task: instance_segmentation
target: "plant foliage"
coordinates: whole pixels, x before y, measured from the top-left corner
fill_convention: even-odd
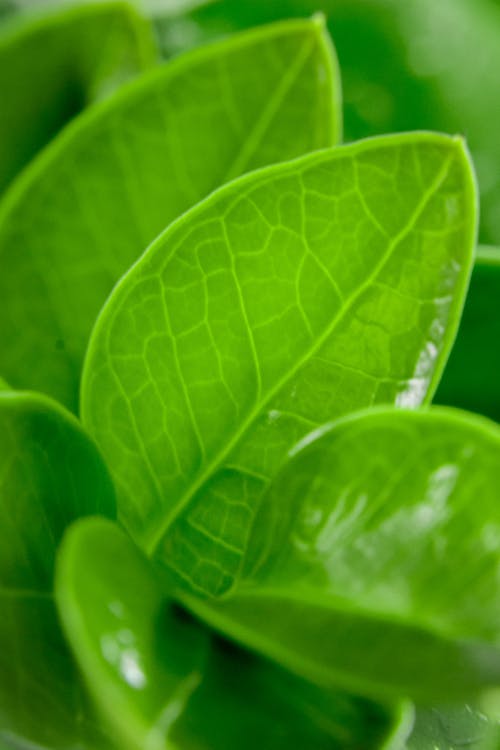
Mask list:
[[[154,22],[162,54],[183,52],[158,66],[151,19],[126,2],[86,3],[27,12],[25,0],[10,5],[0,39],[0,610],[0,750],[296,750],[498,750],[500,696],[500,447],[498,369],[500,250],[477,245],[479,193],[486,208],[480,236],[496,242],[495,179],[489,181],[483,154],[496,164],[498,123],[489,117],[493,77],[475,63],[466,71],[447,35],[438,51],[435,36],[443,23],[427,3],[325,2],[332,25],[305,0],[169,4]],[[498,8],[487,0],[473,13],[461,2],[439,6],[469,44],[483,34],[485,56],[492,50]],[[425,7],[432,22],[427,38],[428,86],[401,66],[410,25],[421,39]],[[463,136],[418,130],[427,125],[469,133],[480,180]],[[429,122],[423,116],[430,89],[443,92]],[[341,71],[346,94],[346,146],[342,138]],[[342,72],[329,35],[337,26]],[[424,58],[413,45],[412,65],[418,69]],[[478,103],[474,118],[465,98]]]

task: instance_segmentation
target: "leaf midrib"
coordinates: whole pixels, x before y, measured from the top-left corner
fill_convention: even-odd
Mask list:
[[[281,103],[288,93],[309,57],[318,46],[318,55],[324,56],[323,46],[319,44],[318,31],[315,25],[305,24],[300,31],[305,38],[297,53],[293,63],[281,77],[280,82],[243,143],[237,150],[222,180],[215,181],[217,185],[223,184],[244,171],[246,166],[258,147],[263,141]],[[37,278],[43,288],[45,298],[49,303],[46,308],[46,315],[50,320],[50,326],[58,338],[74,341],[74,328],[65,322],[64,315],[59,314],[47,277],[37,255],[32,253],[32,246],[28,243],[27,250],[32,263],[37,269]],[[60,361],[64,360],[64,383],[67,388],[69,369],[73,374],[80,371],[83,354],[76,352],[74,346],[58,356]],[[27,191],[23,190],[15,198],[10,207],[7,201],[6,215],[8,220],[17,213]],[[169,87],[176,77],[175,73],[154,82],[149,93],[156,90],[158,83],[164,84],[167,79]],[[44,170],[34,170],[32,179],[28,178],[28,186],[41,179]],[[105,273],[110,290],[116,281],[116,273],[111,273],[106,269]],[[96,121],[102,127],[108,108],[105,103]],[[114,114],[129,106],[127,100],[123,99]],[[184,65],[180,70],[180,76],[185,75],[189,67]],[[54,151],[56,158],[60,163],[61,152]],[[297,29],[291,27],[287,33],[297,33]],[[275,35],[280,38],[281,29],[274,30]],[[136,201],[132,198],[130,202],[132,208],[136,207]],[[138,223],[141,233],[145,236],[143,227]],[[71,378],[72,382],[78,382],[79,378]],[[95,120],[90,120],[90,131]],[[77,140],[80,131],[75,131]],[[69,144],[73,145],[73,140],[69,138]],[[126,163],[120,158],[122,166]],[[223,60],[227,65],[227,56]],[[52,164],[53,158],[48,162]],[[200,64],[198,59],[195,64]]]
[[[315,46],[316,36],[312,34],[307,36],[297,55],[293,64],[288,70],[260,115],[255,122],[250,132],[226,171],[222,179],[217,181],[217,185],[223,185],[243,173],[249,162],[259,145],[263,142],[265,134],[271,125],[278,110],[302,69]]]
[[[300,33],[311,39],[314,45],[318,38],[310,20],[293,19],[295,20],[270,23],[256,29],[241,32],[228,39],[216,41],[185,53],[169,62],[168,69],[158,66],[145,73],[146,80],[141,76],[123,85],[115,94],[87,109],[78,117],[78,121],[73,121],[40,153],[23,173],[16,178],[0,201],[0,223],[4,223],[6,218],[17,206],[19,200],[33,182],[43,176],[48,166],[65,154],[67,146],[74,146],[75,140],[80,146],[93,138],[93,129],[100,126],[111,115],[116,116],[128,111],[132,103],[136,106],[140,105],[144,96],[150,96],[160,87],[171,84],[173,80],[192,72],[193,67],[202,67],[205,62],[211,60],[214,54],[222,52],[227,56],[236,49],[242,50],[252,46],[256,42],[263,42],[267,39]]]
[[[236,446],[251,425],[259,416],[266,405],[321,347],[331,335],[337,326],[365,291],[378,276],[380,272],[391,257],[394,251],[412,229],[422,213],[447,176],[454,155],[452,151],[448,156],[432,183],[416,206],[405,225],[390,243],[388,248],[376,265],[374,269],[352,295],[350,299],[337,314],[316,341],[297,362],[277,383],[252,410],[232,437],[177,502],[171,512],[167,514],[162,524],[155,529],[153,533],[145,536],[145,549],[150,556],[154,556],[173,522],[180,516],[182,512],[207,480],[219,467]]]

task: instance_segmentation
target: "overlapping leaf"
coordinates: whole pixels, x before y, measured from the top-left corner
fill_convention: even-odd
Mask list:
[[[404,0],[254,0],[250,2],[218,1],[177,6],[177,17],[173,19],[170,4],[156,6],[156,22],[160,43],[166,55],[248,27],[290,16],[324,11],[337,48],[343,80],[346,141],[374,135],[420,129],[465,133],[478,171],[481,199],[481,241],[500,245],[500,140],[499,136],[500,104],[497,72],[500,68],[500,5],[497,0]]]
[[[167,224],[224,181],[256,167],[289,158],[334,143],[339,133],[338,87],[331,46],[320,18],[279,24],[250,32],[175,60],[122,91],[110,101],[77,119],[37,160],[9,192],[0,207],[0,370],[15,387],[35,388],[56,397],[71,408],[76,408],[80,369],[90,329],[112,286]]]
[[[500,429],[493,423],[465,413],[435,409],[410,411],[383,408],[364,411],[309,435],[291,456],[263,498],[252,529],[237,584],[219,603],[187,596],[188,605],[217,628],[323,685],[341,684],[362,693],[408,695],[424,702],[466,699],[500,686],[500,584],[498,574],[500,551]],[[206,557],[199,550],[199,566],[224,561]]]
[[[90,102],[107,94],[118,85],[151,65],[156,58],[151,28],[129,3],[105,0],[45,14],[33,21],[31,17],[16,19],[3,30],[0,41],[0,193],[43,145],[55,135],[60,128]]]
[[[229,750],[238,749],[287,750],[291,747],[302,747],[311,750],[339,750],[399,747],[401,734],[408,725],[400,708],[392,714],[387,708],[337,692],[325,692],[296,678],[270,663],[259,660],[213,638],[209,632],[187,618],[167,600],[150,564],[118,527],[101,520],[89,519],[73,525],[64,541],[58,564],[57,598],[66,633],[99,706],[117,735],[119,746],[143,750]]]
[[[219,191],[168,228],[113,293],[92,337],[83,385],[82,417],[103,451],[118,486],[121,519],[147,552],[171,565],[196,590],[219,594],[229,588],[247,547],[249,529],[262,491],[294,442],[323,421],[380,401],[416,407],[432,393],[455,331],[469,274],[475,231],[474,185],[461,141],[428,133],[371,140],[326,151],[249,175]]]
[[[436,403],[444,403],[482,413],[500,422],[500,248],[479,247],[464,311],[456,341],[435,398]]]
[[[114,492],[107,472],[94,446],[82,432],[76,421],[44,397],[2,391],[0,395],[0,743],[10,748],[37,747],[63,750],[78,743],[100,750],[108,746],[89,709],[72,660],[61,633],[53,599],[53,568],[57,545],[66,526],[81,515],[94,514],[114,515]]]

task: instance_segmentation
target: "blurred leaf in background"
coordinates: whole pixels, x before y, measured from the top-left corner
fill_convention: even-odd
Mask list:
[[[9,19],[9,14],[15,7],[4,3],[0,7],[0,16],[7,16],[0,30],[0,192],[47,142],[71,119],[93,101],[110,93],[131,77],[152,65],[157,57],[153,36],[148,23],[129,3],[104,1],[47,12],[48,4],[39,3],[36,16],[15,14]]]
[[[422,128],[466,135],[473,155],[480,182],[482,216],[480,241],[500,245],[500,86],[498,80],[500,65],[500,4],[499,0],[393,0],[234,0],[130,0],[132,4],[154,20],[163,57],[167,57],[238,30],[284,18],[308,16],[317,11],[324,12],[338,52],[343,76],[345,112],[345,140],[352,140],[371,135]],[[0,15],[11,15],[42,6],[41,0],[0,0]],[[71,6],[78,0],[45,0],[44,7]]]
[[[500,248],[482,246],[478,249],[474,269],[461,323],[459,334],[446,367],[445,374],[438,388],[435,398],[437,402],[456,406],[483,414],[500,422],[500,390],[499,383],[500,361],[500,311],[499,307],[500,291]]]
[[[188,3],[188,11],[181,10],[185,3],[149,0],[150,11],[154,12],[163,54],[167,56],[211,38],[230,33],[234,30],[284,17],[308,15],[316,11],[324,11],[338,52],[342,72],[345,103],[345,140],[351,140],[370,135],[414,129],[433,129],[465,135],[474,158],[481,190],[481,242],[500,244],[500,90],[498,71],[500,67],[500,2],[492,0],[320,0],[218,0],[201,3]]]

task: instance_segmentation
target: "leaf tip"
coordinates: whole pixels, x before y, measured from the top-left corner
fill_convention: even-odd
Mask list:
[[[326,17],[324,13],[320,11],[314,13],[311,17],[311,22],[321,34],[325,31],[326,27]]]
[[[466,137],[462,134],[456,134],[451,136],[451,140],[453,144],[457,150],[466,160],[470,162],[472,160]]]
[[[480,211],[479,200],[480,190],[476,171],[474,161],[465,136],[461,134],[457,134],[451,137],[456,150],[457,156],[461,163],[463,171],[466,177],[466,184],[468,188],[470,196],[470,202],[473,207],[474,226],[472,243],[475,250],[477,242],[477,237],[479,226],[479,215]]]

